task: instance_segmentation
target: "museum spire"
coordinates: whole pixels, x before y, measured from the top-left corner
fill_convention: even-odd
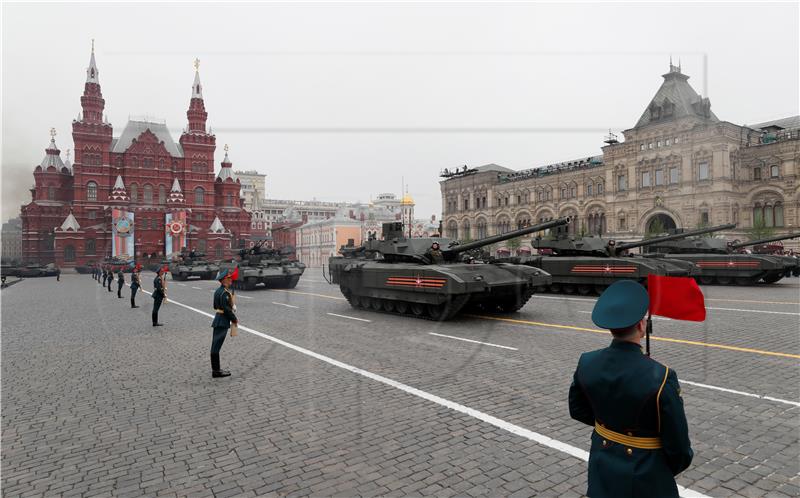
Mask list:
[[[189,108],[187,112],[187,116],[189,124],[188,133],[205,133],[206,129],[207,113],[204,106],[204,102],[202,92],[202,85],[200,81],[199,70],[199,59],[195,59],[194,64],[195,70],[195,74]]]

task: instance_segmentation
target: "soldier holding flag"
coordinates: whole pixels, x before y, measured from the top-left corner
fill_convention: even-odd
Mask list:
[[[235,337],[238,324],[238,319],[235,313],[235,304],[234,295],[231,289],[231,284],[238,276],[238,268],[233,270],[222,268],[215,278],[220,282],[220,286],[215,292],[213,298],[213,304],[215,315],[212,323],[213,331],[210,358],[213,378],[226,377],[231,375],[229,371],[221,369],[219,353],[230,328],[231,335]]]
[[[675,371],[649,357],[650,314],[665,315],[680,319],[703,320],[706,316],[701,292],[692,278],[650,276],[650,297],[643,286],[633,280],[621,280],[611,285],[599,298],[592,313],[592,320],[597,326],[610,330],[613,340],[609,347],[581,355],[569,391],[569,410],[572,418],[593,427],[588,468],[588,497],[600,497],[679,496],[675,476],[687,468],[693,457],[678,379]],[[680,296],[680,303],[671,310],[668,303],[674,302],[674,291]],[[647,335],[648,353],[642,351],[641,341]]]

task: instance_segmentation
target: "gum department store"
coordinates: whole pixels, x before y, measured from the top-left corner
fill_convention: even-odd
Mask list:
[[[514,171],[495,164],[444,172],[441,188],[445,235],[452,238],[476,239],[561,216],[574,216],[577,221],[569,225],[570,234],[601,235],[619,239],[636,239],[653,230],[737,223],[737,229],[721,235],[743,239],[754,225],[772,227],[776,233],[797,231],[800,213],[800,186],[796,183],[800,158],[800,116],[749,126],[740,126],[718,119],[710,109],[710,101],[694,92],[681,68],[670,63],[669,72],[663,75],[664,81],[633,128],[624,131],[623,143],[610,134],[600,155],[522,171]],[[519,246],[523,252],[530,246],[527,238]],[[797,239],[784,244],[796,249]]]

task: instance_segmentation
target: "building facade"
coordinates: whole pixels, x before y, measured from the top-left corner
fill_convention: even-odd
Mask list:
[[[257,203],[266,197],[266,175],[253,170],[241,171],[234,172],[239,181],[240,179],[242,196],[244,199],[244,205],[245,209],[252,211],[257,208]]]
[[[19,262],[23,261],[22,242],[22,222],[20,218],[13,218],[2,225],[2,263]]]
[[[296,229],[297,253],[298,260],[304,263],[309,267],[320,267],[328,264],[328,258],[337,254],[340,247],[347,244],[351,238],[356,245],[360,244],[361,230],[361,223],[357,220],[339,216],[330,218],[306,223]]]
[[[130,119],[119,136],[114,136],[112,126],[103,115],[105,103],[101,91],[98,68],[92,51],[81,102],[82,112],[71,124],[75,153],[74,164],[63,163],[56,143],[54,130],[43,161],[35,167],[31,202],[22,206],[23,252],[26,260],[69,266],[84,264],[112,256],[128,259],[169,257],[185,246],[227,258],[250,237],[250,217],[240,197],[240,185],[226,151],[218,176],[214,174],[215,135],[206,130],[207,113],[205,109],[199,72],[195,73],[187,116],[188,124],[177,143],[172,139],[165,122]]]
[[[624,142],[609,134],[601,154],[516,172],[495,164],[443,172],[441,186],[444,231],[447,237],[474,239],[508,231],[521,226],[563,216],[572,216],[574,220],[567,229],[574,235],[601,235],[621,239],[640,238],[649,232],[737,222],[737,229],[721,234],[733,238],[746,239],[748,230],[755,225],[770,227],[778,233],[796,231],[799,222],[800,210],[797,177],[800,158],[800,116],[749,126],[742,126],[719,120],[711,110],[710,101],[696,93],[679,67],[671,64],[661,86],[633,128],[624,131]],[[784,244],[791,247],[798,245],[795,239]],[[522,245],[527,245],[531,238],[523,238]]]

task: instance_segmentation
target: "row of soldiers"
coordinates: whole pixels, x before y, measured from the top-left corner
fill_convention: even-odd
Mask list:
[[[117,287],[117,298],[123,298],[122,291],[125,284],[125,279],[124,274],[121,268],[117,269],[116,274],[111,266],[103,266],[101,267],[95,267],[92,273],[93,278],[102,286],[112,292],[112,286],[116,275]],[[164,282],[164,278],[166,270],[160,267],[154,280],[154,291],[152,295],[154,302],[152,317],[152,324],[154,327],[163,325],[158,320],[158,315],[161,305],[166,298],[166,294]],[[141,283],[140,274],[142,266],[138,264],[132,269],[130,286],[131,290],[130,301],[131,308],[138,308],[135,299],[137,291],[141,288]]]

